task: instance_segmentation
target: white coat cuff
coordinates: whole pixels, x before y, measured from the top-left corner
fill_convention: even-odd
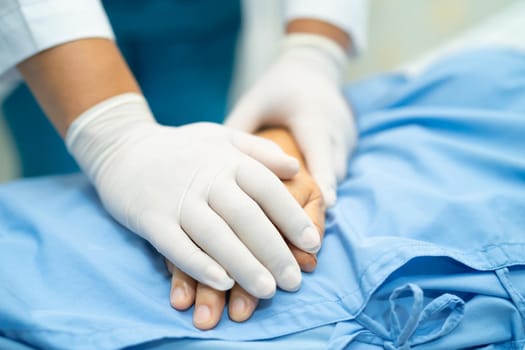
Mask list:
[[[0,80],[4,77],[12,74],[11,70],[20,62],[44,50],[67,42],[84,38],[104,38],[113,39],[114,37],[109,21],[100,2],[95,0],[14,0],[7,0],[7,5],[0,8]]]
[[[362,53],[366,47],[366,33],[368,9],[367,4],[367,0],[327,0],[323,1],[317,0],[287,0],[285,11],[285,19],[287,22],[299,18],[313,18],[328,22],[342,29],[348,33],[352,40],[352,45],[348,53],[354,55]]]

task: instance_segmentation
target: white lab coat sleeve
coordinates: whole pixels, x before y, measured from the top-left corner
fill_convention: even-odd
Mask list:
[[[348,33],[352,39],[352,46],[350,49],[350,54],[358,54],[364,51],[366,47],[368,7],[368,0],[287,0],[285,7],[285,20],[288,22],[294,19],[301,18],[312,18],[322,20],[332,24],[342,29]]]
[[[12,76],[14,67],[23,60],[36,54],[41,51],[67,42],[84,38],[104,38],[113,39],[114,37],[110,24],[100,1],[96,0],[0,0],[0,81],[3,77]]]

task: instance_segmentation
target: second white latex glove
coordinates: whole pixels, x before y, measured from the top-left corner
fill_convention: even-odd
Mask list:
[[[329,39],[314,35],[302,34],[291,34],[284,39],[282,52],[276,61],[255,85],[243,96],[227,119],[225,124],[249,132],[253,132],[262,127],[279,125],[289,128],[303,153],[310,171],[320,187],[327,205],[334,205],[336,198],[336,184],[346,175],[348,155],[355,145],[357,136],[352,113],[342,94],[340,87],[346,62],[346,57],[343,49]]]
[[[320,246],[319,235],[304,211],[287,191],[279,178],[290,178],[297,172],[298,163],[270,141],[216,124],[200,123],[174,128],[156,124],[143,97],[137,94],[125,94],[105,101],[87,111],[72,124],[66,138],[69,149],[94,184],[106,209],[119,222],[146,239],[176,266],[197,280],[216,289],[225,290],[231,288],[235,280],[251,294],[259,298],[270,298],[275,292],[275,284],[286,290],[298,290],[301,280],[300,269],[277,228],[294,244],[308,251],[316,251]]]

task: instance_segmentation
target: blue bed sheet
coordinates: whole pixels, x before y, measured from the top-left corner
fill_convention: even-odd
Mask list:
[[[114,222],[103,210],[93,189],[82,175],[24,180],[0,186],[0,335],[39,347],[55,349],[112,349],[141,344],[144,349],[185,343],[184,348],[234,348],[271,344],[273,348],[290,348],[312,335],[312,344],[332,349],[453,349],[466,347],[519,348],[524,347],[525,281],[525,55],[504,49],[471,51],[439,61],[419,77],[408,79],[399,75],[384,75],[352,85],[345,91],[356,113],[360,137],[359,147],[349,162],[348,176],[338,189],[339,201],[328,213],[326,234],[316,273],[305,274],[302,289],[296,293],[279,292],[272,300],[263,301],[250,321],[238,325],[225,316],[216,329],[204,332],[192,328],[191,311],[177,312],[169,306],[169,279],[160,256],[147,243]]]

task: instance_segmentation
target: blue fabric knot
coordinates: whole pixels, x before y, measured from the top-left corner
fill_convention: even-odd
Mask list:
[[[390,334],[396,349],[402,350],[408,349],[412,346],[432,341],[449,333],[460,324],[464,311],[464,301],[456,295],[445,293],[434,299],[425,306],[423,290],[416,284],[409,283],[394,290],[389,297],[390,313]]]
[[[411,348],[409,344],[406,344],[406,343],[400,346],[396,346],[393,342],[389,341],[385,341],[383,345],[385,350],[410,350]]]
[[[409,283],[393,290],[389,296],[387,306],[386,299],[375,305],[370,304],[357,319],[363,325],[368,329],[367,336],[360,337],[361,340],[376,344],[381,343],[386,350],[409,350],[414,346],[432,341],[446,335],[458,326],[464,315],[464,301],[458,296],[446,293],[428,301],[425,297],[422,289],[416,284]],[[385,324],[378,323],[381,319]]]

